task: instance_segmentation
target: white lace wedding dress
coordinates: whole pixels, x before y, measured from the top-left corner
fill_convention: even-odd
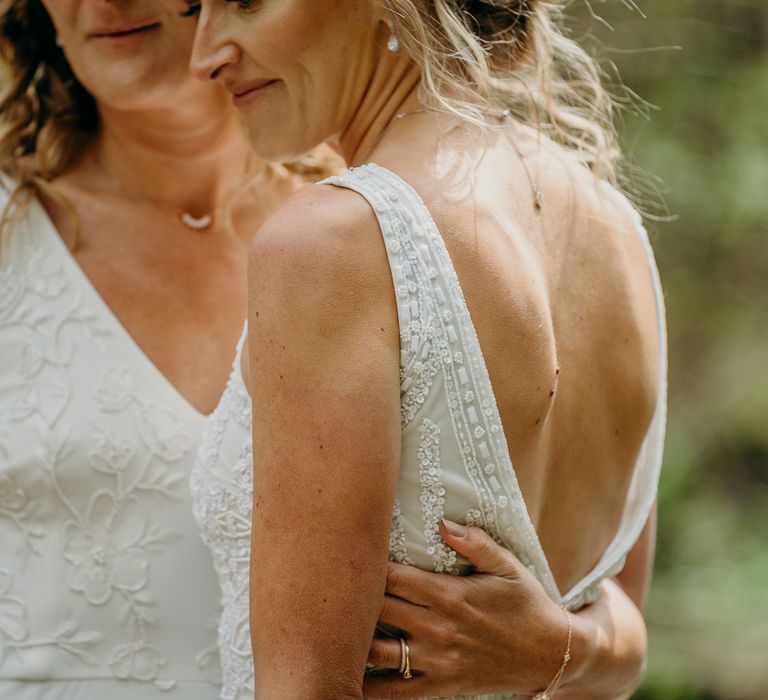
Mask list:
[[[663,298],[650,246],[636,212],[637,232],[645,245],[655,286],[660,336],[659,399],[636,464],[619,530],[595,568],[563,596],[558,590],[519,489],[485,363],[463,294],[445,245],[425,205],[414,190],[397,175],[372,163],[325,182],[357,191],[367,199],[376,214],[387,249],[396,292],[401,339],[401,414],[402,448],[398,492],[393,511],[389,550],[391,559],[440,572],[460,572],[464,563],[440,540],[438,526],[441,517],[483,527],[517,555],[542,584],[553,599],[575,610],[591,600],[601,580],[618,572],[645,523],[655,499],[662,454],[666,411],[666,344]],[[224,679],[222,699],[250,698],[254,683],[248,631],[248,563],[250,532],[252,460],[250,430],[251,404],[240,374],[241,341],[229,383],[201,449],[191,483],[196,515],[212,552],[222,588],[223,608],[219,637]],[[631,208],[620,195],[606,186],[606,196],[621,198],[624,206]],[[476,700],[511,696],[475,696]]]
[[[193,516],[188,484],[196,450],[208,420],[183,398],[139,348],[101,298],[58,235],[40,204],[35,200],[13,231],[4,233],[0,265],[0,700],[211,700],[219,695],[219,669],[216,636],[220,596],[209,550],[202,542]],[[0,177],[0,211],[13,184]]]

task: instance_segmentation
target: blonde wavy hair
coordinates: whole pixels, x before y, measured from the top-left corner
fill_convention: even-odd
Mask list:
[[[600,178],[616,184],[622,159],[614,124],[614,102],[603,83],[599,63],[564,32],[563,3],[551,0],[380,0],[391,18],[394,34],[422,71],[422,101],[479,126],[489,127],[488,108],[508,110],[515,119],[536,129],[573,154]],[[77,80],[56,42],[54,27],[40,0],[0,0],[0,171],[14,180],[15,188],[0,219],[0,241],[5,231],[13,227],[29,201],[42,192],[61,200],[49,183],[73,167],[99,129],[99,118],[95,101]],[[339,161],[323,152],[297,164],[291,169],[308,179],[317,179],[339,168]]]
[[[521,123],[531,126],[573,154],[600,178],[616,184],[621,155],[614,123],[614,103],[602,80],[600,66],[580,45],[568,37],[564,31],[563,2],[542,0],[381,0],[391,19],[394,35],[422,70],[421,99],[426,104],[487,129],[489,108],[507,111]]]

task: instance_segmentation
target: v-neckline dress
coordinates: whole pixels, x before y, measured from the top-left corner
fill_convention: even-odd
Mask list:
[[[216,635],[220,598],[210,553],[201,540],[192,513],[189,478],[199,442],[209,420],[185,399],[143,352],[104,301],[59,236],[42,205],[34,199],[12,232],[5,232],[0,267],[0,547],[0,699],[45,700],[71,697],[80,700],[135,700],[153,698],[208,700],[220,694],[220,673]],[[12,182],[0,181],[0,206],[4,208]]]

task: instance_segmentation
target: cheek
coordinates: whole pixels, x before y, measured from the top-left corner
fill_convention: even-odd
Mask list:
[[[251,139],[259,155],[270,160],[285,160],[285,152],[276,157],[277,150],[292,150],[292,156],[301,155],[321,142],[337,135],[345,126],[367,82],[370,66],[365,46],[376,24],[367,15],[365,20],[342,12],[342,8],[328,9],[327,4],[294,0],[273,0],[273,6],[268,0],[262,15],[255,14],[249,28],[244,20],[238,29],[240,44],[247,56],[244,67],[248,66],[251,76],[275,78],[282,82],[279,88],[260,105],[243,115],[249,128]],[[360,3],[352,4],[339,0],[339,4],[354,8]]]
[[[355,58],[336,38],[317,32],[317,27],[310,27],[304,32],[295,34],[290,41],[288,37],[275,50],[282,52],[282,64],[288,91],[304,112],[304,121],[326,120],[329,112],[335,113],[344,108],[348,97],[349,79],[352,73],[350,69]]]
[[[195,34],[195,24],[190,22],[182,24],[176,23],[173,27],[169,26],[169,30],[164,39],[163,46],[158,52],[166,54],[168,60],[176,66],[177,63],[183,65],[185,72],[189,72],[189,66]],[[158,63],[165,57],[157,55]]]
[[[313,42],[313,23],[307,18],[307,13],[299,10],[296,2],[289,1],[282,6],[276,1],[273,7],[268,5],[261,15],[257,12],[243,17],[239,32],[242,44],[257,65],[261,65],[279,75],[291,71],[295,64],[301,62],[304,55]]]
[[[43,0],[42,4],[52,22],[57,33],[65,36],[74,29],[76,17],[76,3],[69,0]]]

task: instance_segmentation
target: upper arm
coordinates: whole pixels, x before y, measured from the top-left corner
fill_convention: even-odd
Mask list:
[[[398,470],[400,443],[399,404],[399,338],[394,294],[385,249],[373,213],[358,195],[337,188],[317,187],[301,192],[256,235],[249,259],[249,378],[253,401],[254,496],[251,583],[251,622],[258,688],[263,697],[340,698],[360,692],[366,655],[384,592],[389,524]]]

